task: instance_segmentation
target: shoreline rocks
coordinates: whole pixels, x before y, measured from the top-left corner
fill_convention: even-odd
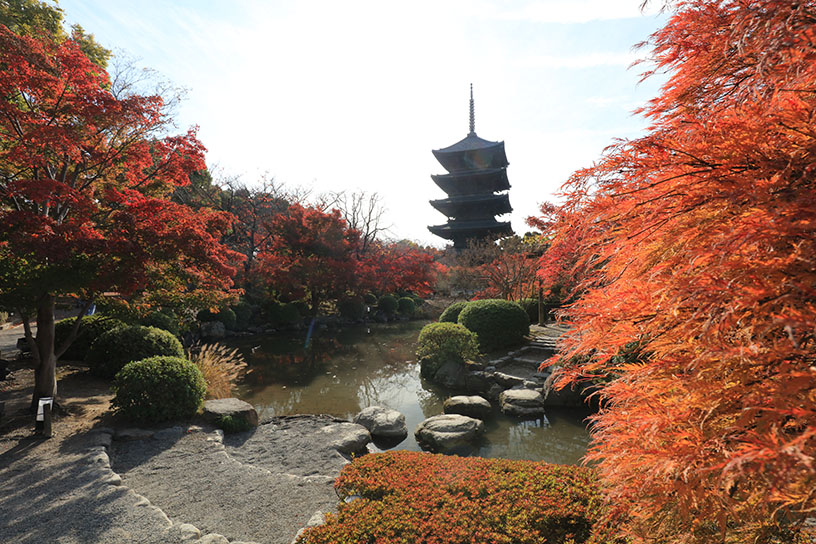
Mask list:
[[[399,438],[404,439],[408,433],[404,415],[395,410],[379,406],[372,406],[364,409],[354,417],[353,422],[366,428],[372,436],[376,438],[393,439]]]
[[[434,451],[448,451],[459,447],[468,445],[484,433],[484,423],[480,420],[459,414],[443,414],[428,418],[417,426],[415,433],[416,440],[422,448]]]
[[[524,418],[542,418],[546,419],[544,415],[544,398],[539,391],[530,389],[510,389],[502,392],[499,396],[500,407],[503,413],[514,416]]]
[[[215,423],[220,419],[224,417],[228,417],[245,422],[248,426],[257,427],[259,423],[258,415],[255,409],[251,404],[236,398],[228,398],[204,401],[204,417],[209,421]]]
[[[449,398],[443,402],[443,410],[445,414],[457,414],[483,420],[492,413],[492,407],[489,401],[480,396],[473,395],[473,396],[458,395]]]

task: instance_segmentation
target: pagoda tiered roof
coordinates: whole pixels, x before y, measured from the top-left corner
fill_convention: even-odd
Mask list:
[[[429,201],[433,207],[448,217],[447,224],[427,227],[433,234],[453,241],[456,248],[465,248],[469,239],[500,235],[509,235],[513,233],[510,223],[497,221],[495,216],[512,212],[507,191],[510,187],[506,171],[508,163],[503,142],[494,142],[478,137],[475,132],[474,107],[471,85],[470,114],[470,131],[466,137],[453,145],[431,151],[448,173],[440,175],[431,175],[434,182],[447,194],[447,198]]]
[[[508,190],[510,186],[505,167],[477,170],[467,170],[451,173],[431,176],[437,186],[450,196],[499,192]]]
[[[435,157],[446,170],[451,173],[473,170],[500,168],[506,167],[508,163],[504,147],[504,142],[492,142],[479,137],[472,131],[462,140],[448,147],[432,151]]]
[[[430,201],[431,205],[439,211],[449,217],[455,217],[461,219],[474,218],[492,218],[496,215],[500,215],[512,212],[508,194],[471,194],[469,195]]]
[[[485,235],[508,235],[513,233],[510,222],[499,222],[494,219],[482,219],[484,220],[462,221],[451,221],[443,225],[429,226],[428,228],[433,234],[449,240],[455,240],[458,238],[464,240],[476,237],[481,237]]]

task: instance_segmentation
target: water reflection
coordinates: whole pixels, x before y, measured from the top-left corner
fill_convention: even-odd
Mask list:
[[[350,419],[363,408],[376,404],[397,410],[405,414],[409,437],[398,445],[398,449],[419,450],[412,433],[419,423],[428,417],[442,413],[442,401],[452,393],[420,379],[418,365],[414,359],[415,341],[423,322],[406,322],[395,324],[354,327],[333,335],[322,333],[314,336],[308,350],[304,346],[306,333],[235,338],[228,342],[244,354],[251,369],[239,389],[240,396],[258,407],[260,416],[322,413]],[[497,410],[486,422],[486,436],[471,452],[476,455],[517,459],[545,460],[560,463],[576,463],[586,450],[588,435],[582,422],[586,414],[573,411],[547,410],[549,427],[540,420],[522,421],[507,417]]]

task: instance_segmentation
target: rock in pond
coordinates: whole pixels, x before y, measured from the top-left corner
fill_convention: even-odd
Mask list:
[[[226,329],[223,323],[219,321],[210,321],[201,323],[200,330],[200,334],[203,338],[210,339],[223,339],[226,335]]]
[[[443,409],[445,414],[457,414],[483,420],[490,414],[492,409],[491,404],[487,400],[480,396],[468,396],[461,395],[451,397],[444,401]]]
[[[258,416],[256,411],[252,405],[246,402],[236,398],[227,398],[223,399],[209,400],[204,402],[204,417],[210,421],[214,422],[225,416],[229,416],[236,420],[241,420],[254,427],[258,425]]]
[[[405,421],[405,416],[398,411],[378,406],[372,406],[364,409],[354,417],[353,422],[366,428],[373,437],[393,438],[402,437],[406,437],[408,432]]]
[[[320,432],[325,433],[328,441],[331,446],[339,452],[347,455],[351,455],[365,452],[367,444],[371,441],[371,436],[368,430],[361,425],[349,422],[343,422],[341,423],[335,423],[322,428]]]
[[[468,444],[484,432],[484,425],[482,421],[462,415],[454,414],[444,414],[431,417],[419,424],[415,432],[415,437],[422,448],[437,451],[444,451]]]
[[[503,413],[513,416],[529,418],[544,418],[544,398],[539,391],[528,389],[510,389],[503,392],[499,395],[500,406]]]

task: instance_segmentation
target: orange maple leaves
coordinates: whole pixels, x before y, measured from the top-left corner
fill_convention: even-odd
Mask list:
[[[753,1],[680,1],[667,25],[651,37],[657,68],[672,74],[661,94],[642,111],[654,122],[646,137],[614,144],[596,166],[575,173],[565,187],[567,196],[553,249],[578,241],[578,268],[590,272],[578,301],[567,310],[572,331],[566,340],[561,384],[603,375],[609,379],[601,391],[605,406],[594,422],[596,442],[589,457],[598,463],[612,500],[629,516],[628,534],[646,540],[660,538],[689,541],[726,537],[734,541],[781,539],[816,507],[816,261],[816,60],[816,3],[778,0]],[[635,361],[615,356],[632,341],[641,343],[641,356]]]

